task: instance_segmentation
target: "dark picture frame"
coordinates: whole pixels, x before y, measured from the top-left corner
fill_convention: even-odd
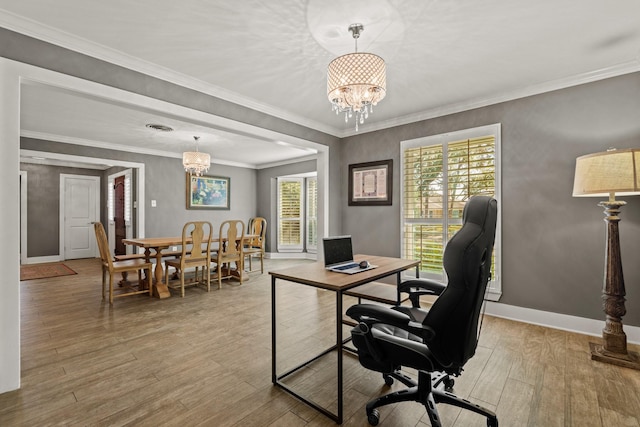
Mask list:
[[[361,206],[392,205],[393,165],[393,159],[379,161],[354,164],[349,165],[348,202],[348,206]]]
[[[230,210],[230,177],[204,175],[198,176],[186,173],[186,208],[197,210]]]

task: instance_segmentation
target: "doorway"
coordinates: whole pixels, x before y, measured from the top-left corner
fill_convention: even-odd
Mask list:
[[[132,179],[133,173],[132,169],[127,169],[108,176],[108,197],[107,218],[110,253],[117,255],[127,254],[132,252],[131,247],[123,244],[122,240],[133,237],[133,213]]]

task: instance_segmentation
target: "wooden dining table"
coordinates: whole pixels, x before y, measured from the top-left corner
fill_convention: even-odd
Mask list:
[[[147,278],[153,287],[153,294],[161,299],[171,297],[169,290],[163,280],[163,276],[162,257],[167,255],[162,252],[173,246],[181,246],[183,242],[181,235],[171,237],[156,237],[123,239],[124,244],[142,248],[145,250],[144,255],[147,263],[155,256],[156,263],[153,280]],[[239,277],[241,274],[243,282],[249,280],[249,276],[245,272],[238,268],[236,271],[231,270],[231,275]],[[212,237],[211,243],[225,243],[228,239],[217,237]],[[259,236],[251,234],[244,234],[244,242],[249,241]],[[189,238],[186,243],[191,243]],[[208,236],[203,239],[206,241]],[[150,252],[153,248],[154,253]]]

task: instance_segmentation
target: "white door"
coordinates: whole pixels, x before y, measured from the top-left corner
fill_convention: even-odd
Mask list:
[[[64,194],[61,198],[64,202],[64,224],[61,228],[63,232],[61,242],[64,246],[64,259],[74,259],[95,257],[97,246],[92,222],[99,221],[99,192],[100,178],[92,176],[68,175],[61,174],[61,184]]]

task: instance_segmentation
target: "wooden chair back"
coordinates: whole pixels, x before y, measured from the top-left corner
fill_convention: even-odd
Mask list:
[[[113,259],[109,252],[108,239],[104,227],[102,223],[98,221],[99,222],[94,222],[94,229],[97,243],[103,265],[108,266],[111,271],[113,268]]]
[[[246,246],[252,248],[257,248],[264,249],[265,239],[266,235],[267,223],[266,219],[262,217],[255,217],[250,220],[249,233],[257,236],[250,239]]]
[[[201,260],[208,262],[211,251],[211,244],[213,227],[211,223],[207,221],[192,221],[187,223],[183,226],[182,237],[182,250],[181,259],[186,263],[192,263]]]
[[[242,255],[245,225],[243,221],[239,220],[228,220],[222,222],[220,226],[219,235],[221,242],[219,252],[219,256],[226,260],[235,259],[240,260]],[[222,239],[225,239],[224,244],[222,243]]]

